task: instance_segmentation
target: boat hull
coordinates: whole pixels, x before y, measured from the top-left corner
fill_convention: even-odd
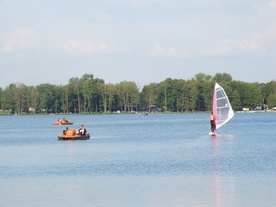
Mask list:
[[[63,135],[59,135],[58,138],[60,140],[85,140],[90,139],[90,134],[82,135],[67,135],[61,134]]]

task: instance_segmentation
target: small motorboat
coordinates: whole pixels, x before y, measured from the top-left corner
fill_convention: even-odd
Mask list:
[[[78,130],[72,129],[66,129],[68,130],[64,131],[64,133],[58,136],[58,139],[61,140],[83,140],[90,139],[90,134],[86,134],[82,135],[83,134],[78,134]]]

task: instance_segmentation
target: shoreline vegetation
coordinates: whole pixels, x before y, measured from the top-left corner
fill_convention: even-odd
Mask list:
[[[273,80],[267,83],[249,83],[241,81],[233,80],[230,74],[224,73],[218,73],[213,76],[202,73],[198,73],[192,78],[187,80],[167,78],[159,83],[151,83],[139,88],[135,82],[125,81],[116,84],[106,83],[103,79],[95,78],[93,74],[84,74],[81,78],[75,77],[69,79],[68,84],[64,85],[56,85],[45,83],[35,86],[27,86],[22,83],[11,84],[5,88],[0,88],[0,115],[10,115],[45,114],[49,115],[92,114],[139,114],[162,113],[205,113],[211,111],[211,101],[212,93],[215,82],[219,83],[225,89],[234,111],[246,113],[276,111],[276,81]]]
[[[149,115],[149,113],[141,112],[125,113],[119,112],[121,113],[87,113],[65,114],[61,113],[57,114],[50,114],[44,113],[45,114],[36,113],[38,114],[30,113],[24,113],[18,114],[4,113],[0,112],[0,116],[68,116],[81,115],[79,116],[86,115],[92,116],[97,115],[110,115],[114,116],[127,115],[142,115],[146,116]],[[168,112],[151,112],[150,114],[161,115],[168,114],[166,115],[183,114],[200,114],[200,113],[204,114],[208,114],[211,112],[209,111],[204,111],[186,112],[170,112],[166,111]],[[242,111],[244,110],[239,111],[235,111],[235,113],[243,114],[244,113],[276,113],[276,110],[271,110],[267,109],[269,110],[258,110]]]

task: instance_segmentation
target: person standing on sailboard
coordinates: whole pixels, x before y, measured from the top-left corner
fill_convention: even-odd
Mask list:
[[[214,114],[213,113],[212,111],[210,117],[211,128],[211,132],[215,133],[216,128],[215,119],[216,118]]]

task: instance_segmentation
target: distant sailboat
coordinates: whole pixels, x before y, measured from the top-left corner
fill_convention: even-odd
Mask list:
[[[214,89],[212,103],[212,110],[213,114],[216,118],[215,119],[216,129],[220,128],[222,126],[234,117],[234,112],[227,96],[223,88],[217,83],[216,82]],[[211,135],[215,134],[215,132],[210,132]]]

